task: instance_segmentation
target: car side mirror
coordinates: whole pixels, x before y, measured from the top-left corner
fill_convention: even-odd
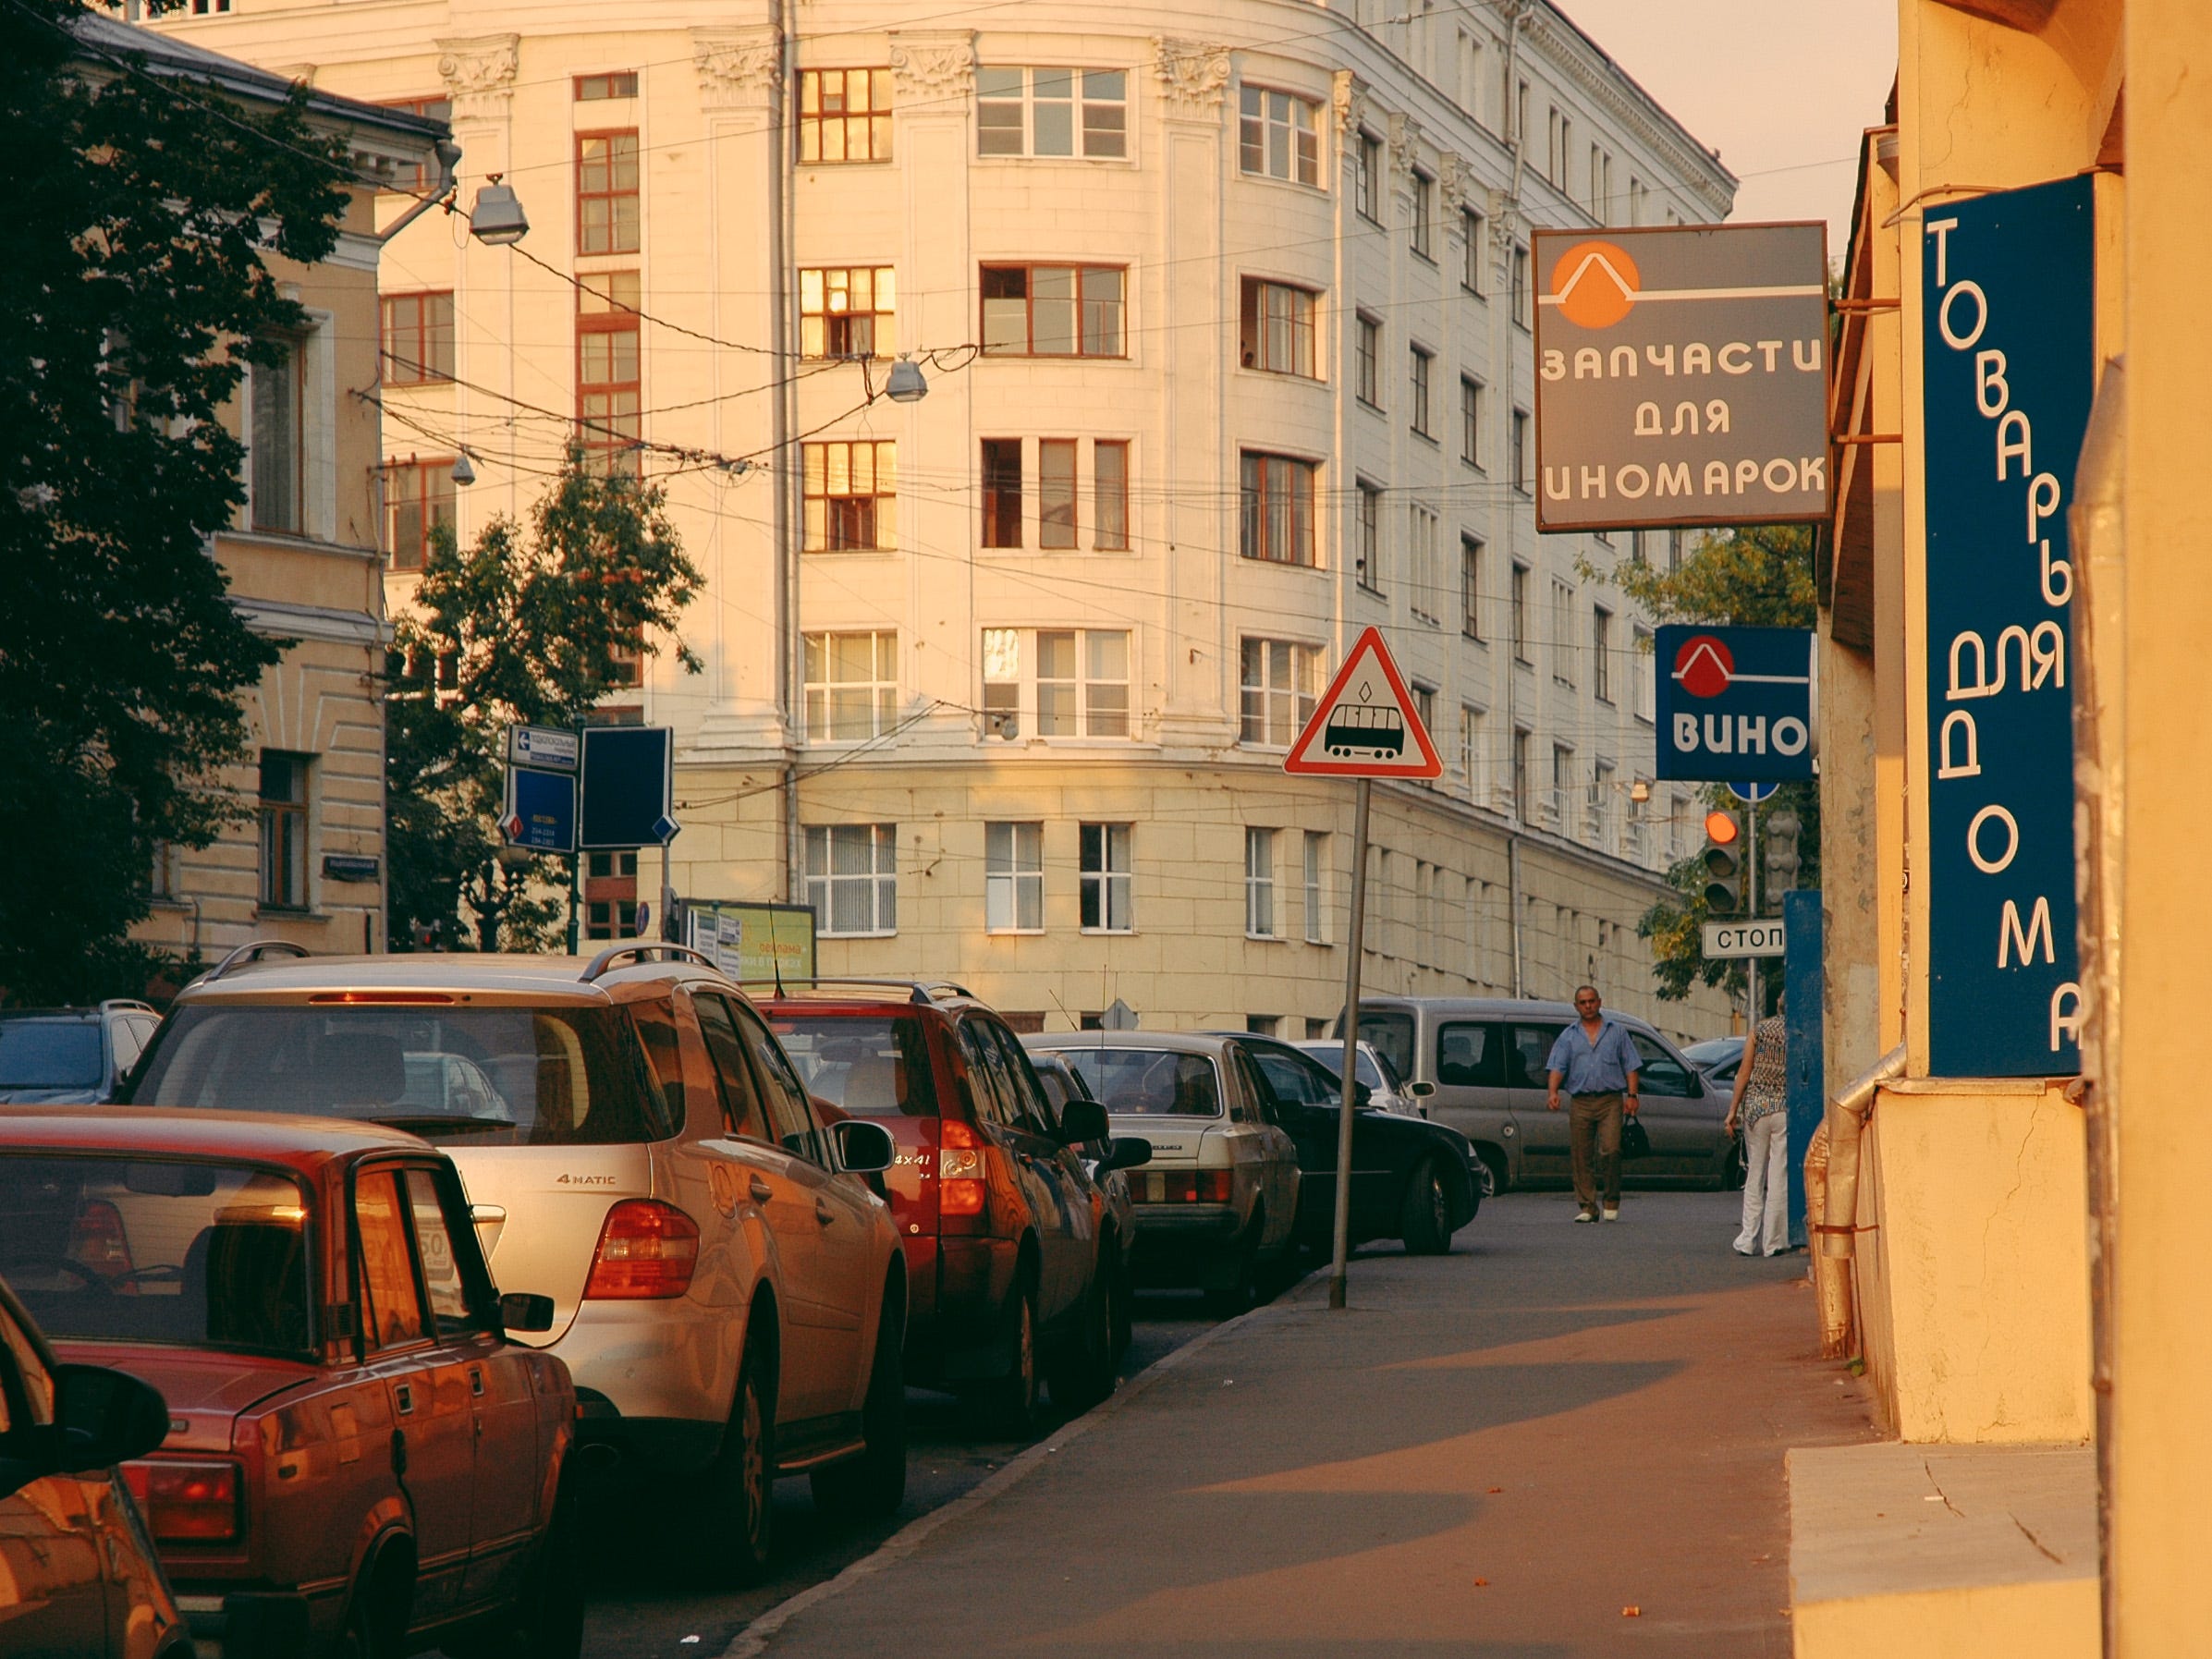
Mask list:
[[[1110,1139],[1111,1130],[1106,1111],[1098,1102],[1086,1099],[1071,1099],[1061,1108],[1059,1137],[1064,1145]]]
[[[1142,1137],[1128,1136],[1114,1139],[1103,1166],[1107,1171],[1133,1168],[1149,1163],[1153,1154],[1151,1141]]]
[[[504,1293],[499,1299],[499,1315],[503,1329],[509,1333],[544,1333],[553,1329],[555,1321],[555,1302],[547,1294],[518,1292]]]
[[[1404,1086],[1404,1092],[1409,1098],[1419,1100],[1434,1096],[1437,1091],[1436,1083],[1425,1080],[1408,1081]]]
[[[849,1173],[866,1175],[889,1170],[897,1160],[897,1147],[890,1134],[880,1124],[849,1117],[828,1126],[836,1143],[838,1166]]]
[[[57,1364],[53,1371],[55,1388],[55,1421],[59,1433],[59,1472],[77,1473],[99,1470],[142,1457],[163,1444],[170,1430],[170,1414],[163,1395],[151,1385],[125,1372],[96,1365]]]

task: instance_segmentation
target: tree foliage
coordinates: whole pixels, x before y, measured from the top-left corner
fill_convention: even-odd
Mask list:
[[[1659,622],[1811,628],[1817,618],[1813,567],[1814,531],[1808,526],[1748,527],[1714,532],[1698,543],[1677,569],[1663,569],[1638,559],[1624,559],[1608,570],[1580,560],[1583,576],[1613,583]],[[1661,999],[1683,1000],[1699,982],[1741,996],[1749,978],[1740,960],[1706,960],[1702,955],[1702,927],[1713,916],[1705,898],[1702,822],[1694,835],[1695,851],[1670,868],[1666,878],[1673,894],[1656,902],[1638,921],[1638,933],[1650,942]],[[1815,783],[1785,784],[1756,808],[1761,848],[1767,844],[1766,822],[1786,807],[1800,819],[1798,886],[1819,887],[1820,794]],[[1711,784],[1699,790],[1700,811],[1716,805],[1746,811],[1722,784]],[[1762,905],[1764,913],[1779,914],[1778,901]]]
[[[666,516],[663,490],[590,468],[576,450],[524,525],[506,516],[494,518],[464,551],[445,532],[435,537],[409,612],[397,620],[387,681],[386,790],[392,947],[405,950],[423,937],[441,948],[548,949],[562,932],[568,872],[559,859],[515,856],[499,834],[505,733],[511,724],[571,726],[626,680],[625,652],[657,653],[654,635],[674,638],[681,610],[694,600],[703,580]],[[676,658],[688,672],[699,672],[699,658],[677,639]]]
[[[344,145],[310,128],[302,91],[275,112],[248,112],[202,84],[152,75],[138,55],[76,38],[89,13],[74,0],[10,0],[0,61],[0,197],[8,202],[7,256],[0,261],[0,986],[20,1000],[77,1000],[141,990],[157,963],[127,932],[149,912],[148,879],[157,846],[205,847],[243,810],[221,772],[248,756],[249,726],[238,695],[277,659],[281,643],[253,635],[235,612],[206,542],[242,505],[242,447],[217,419],[271,336],[307,319],[280,291],[265,255],[313,262],[334,249],[348,172]]]

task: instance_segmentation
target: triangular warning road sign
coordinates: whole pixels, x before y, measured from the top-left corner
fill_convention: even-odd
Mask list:
[[[1286,773],[1350,777],[1435,778],[1443,773],[1442,762],[1378,629],[1370,626],[1359,638],[1283,762]]]

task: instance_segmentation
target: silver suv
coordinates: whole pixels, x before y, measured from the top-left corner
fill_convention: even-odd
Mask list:
[[[745,1578],[766,1564],[775,1476],[809,1470],[818,1503],[886,1515],[903,1497],[905,1267],[888,1207],[863,1177],[890,1166],[895,1149],[880,1125],[852,1119],[825,1126],[788,1056],[749,1000],[702,955],[681,946],[633,943],[580,958],[456,955],[275,959],[287,946],[247,946],[181,993],[132,1083],[131,1104],[317,1114],[397,1125],[443,1146],[461,1171],[483,1247],[502,1288],[551,1297],[552,1330],[532,1341],[564,1359],[576,1383],[582,1441],[602,1467],[691,1486],[699,1512],[686,1536],[715,1577]]]

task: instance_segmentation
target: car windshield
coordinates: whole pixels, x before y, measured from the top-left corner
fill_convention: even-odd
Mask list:
[[[1692,1063],[1702,1067],[1710,1067],[1736,1056],[1741,1050],[1743,1039],[1730,1036],[1706,1040],[1685,1047],[1681,1052]]]
[[[97,1087],[102,1078],[102,1049],[98,1025],[88,1019],[70,1017],[27,1017],[0,1020],[0,1089],[79,1089]]]
[[[645,1063],[628,1009],[618,1007],[204,1005],[179,1009],[156,1043],[132,1089],[132,1104],[142,1106],[220,1108],[348,1117],[394,1124],[433,1140],[498,1145],[615,1144],[665,1139],[678,1128],[678,1112]]]
[[[1108,1113],[1167,1116],[1220,1116],[1223,1109],[1213,1062],[1204,1055],[1140,1048],[1100,1048],[1062,1050],[1064,1055]]]
[[[227,1348],[291,1356],[307,1354],[313,1345],[310,1265],[312,1213],[306,1192],[284,1173],[229,1164],[0,1153],[0,1272],[50,1338]]]
[[[919,1018],[910,1015],[881,1017],[793,1016],[778,1012],[772,1017],[773,1029],[813,1094],[851,1114],[882,1116],[935,1116],[939,1115],[928,1043]]]
[[[1359,1081],[1376,1092],[1397,1092],[1396,1076],[1377,1066],[1375,1053],[1363,1044],[1357,1052],[1355,1074]],[[1300,1045],[1302,1051],[1314,1058],[1333,1075],[1340,1080],[1341,1044],[1337,1043],[1316,1043]]]

